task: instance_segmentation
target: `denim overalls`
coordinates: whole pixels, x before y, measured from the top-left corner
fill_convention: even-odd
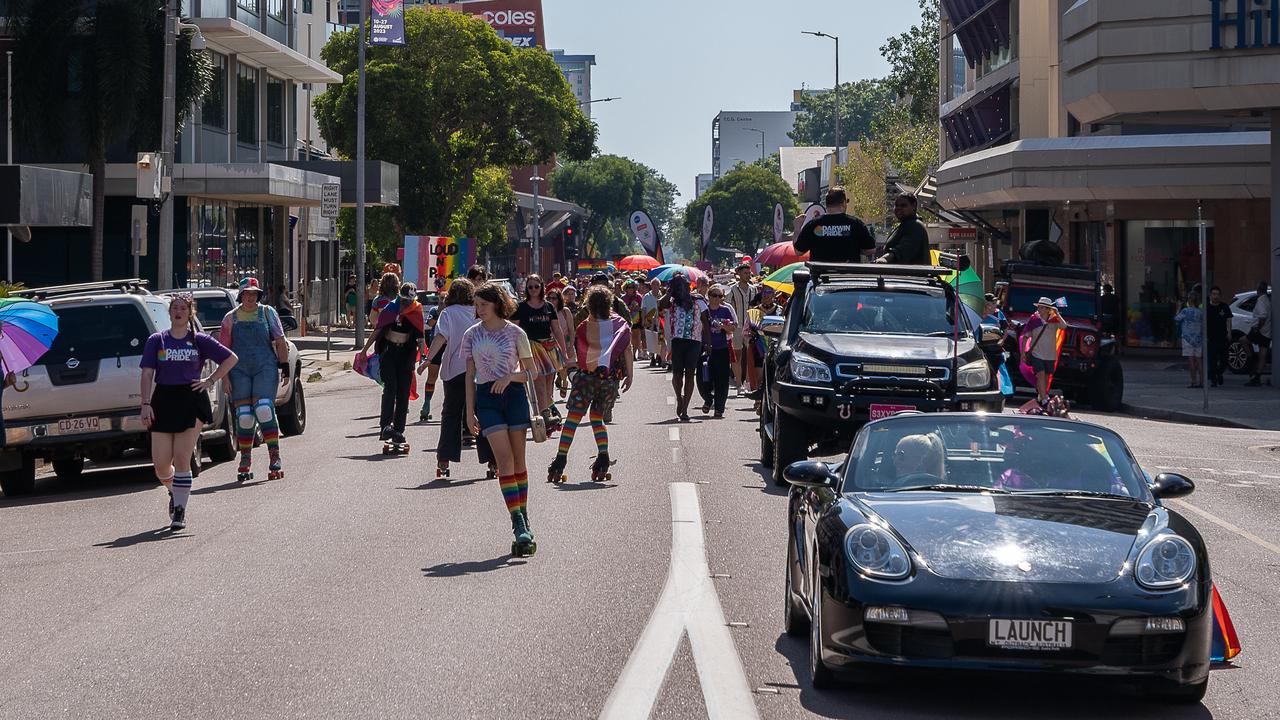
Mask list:
[[[265,308],[260,305],[255,320],[241,321],[238,315],[233,316],[231,348],[240,359],[230,372],[233,402],[264,399],[274,402],[278,381],[278,360],[273,346]]]

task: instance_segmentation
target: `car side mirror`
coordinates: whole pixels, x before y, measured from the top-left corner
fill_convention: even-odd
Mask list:
[[[299,324],[297,318],[291,315],[281,315],[280,319],[282,327],[285,332],[293,332],[299,330]]]
[[[818,461],[800,461],[788,465],[783,471],[784,479],[793,486],[821,489],[835,487],[838,477],[827,463]]]
[[[981,324],[980,329],[980,345],[994,345],[999,344],[1003,337],[1003,332],[998,325]]]
[[[774,315],[763,317],[760,324],[760,332],[771,339],[775,339],[780,338],[785,321],[784,316]]]
[[[1193,493],[1195,489],[1195,485],[1193,481],[1182,475],[1174,473],[1162,473],[1157,475],[1149,487],[1153,495],[1159,499],[1173,499],[1187,496]]]

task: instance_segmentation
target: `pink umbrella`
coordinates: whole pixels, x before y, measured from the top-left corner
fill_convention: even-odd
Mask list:
[[[659,267],[660,263],[654,258],[647,255],[632,255],[624,258],[616,264],[617,269],[621,271],[647,271]]]
[[[795,249],[791,241],[784,241],[769,246],[757,255],[754,260],[759,266],[767,266],[771,268],[780,268],[798,262],[803,262],[809,260],[809,253],[800,254]]]

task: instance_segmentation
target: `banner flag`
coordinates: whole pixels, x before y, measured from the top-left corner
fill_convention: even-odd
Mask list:
[[[404,14],[403,0],[371,0],[370,39],[370,45],[399,46],[405,45]]]
[[[449,281],[458,277],[465,277],[467,271],[476,261],[476,244],[473,239],[436,236],[406,236],[404,247],[404,279],[415,284],[421,290],[441,290],[447,288]]]
[[[782,241],[785,229],[784,210],[782,203],[776,203],[774,210],[774,244]]]
[[[644,210],[637,210],[630,215],[630,228],[635,238],[647,254],[656,259],[661,263],[665,262],[663,257],[658,230],[649,215]]]
[[[714,220],[714,214],[711,206],[709,204],[705,209],[701,232],[701,257],[705,259],[710,245]]]

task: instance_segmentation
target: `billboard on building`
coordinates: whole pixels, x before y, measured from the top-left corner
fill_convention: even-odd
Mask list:
[[[458,3],[446,3],[439,6],[481,18],[493,27],[499,35],[518,47],[546,47],[541,0],[481,0],[476,2]]]

